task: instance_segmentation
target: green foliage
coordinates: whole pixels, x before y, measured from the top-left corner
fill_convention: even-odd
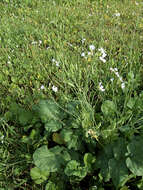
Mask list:
[[[142,64],[143,60],[142,53],[143,32],[142,15],[143,5],[141,0],[130,2],[129,0],[121,1],[68,0],[41,1],[33,0],[0,0],[0,7],[0,89],[0,166],[0,189],[11,190],[17,189],[22,190],[70,190],[92,190],[117,189],[121,190],[134,189],[143,189],[143,159],[142,155],[143,133],[143,69]]]
[[[46,185],[45,190],[59,190],[57,186],[55,186],[57,185],[52,182],[50,180]]]
[[[33,155],[34,164],[42,171],[53,172],[59,172],[57,171],[61,170],[62,166],[64,166],[69,159],[70,161],[70,155],[65,151],[63,147],[56,146],[52,148],[48,149],[46,145],[43,146],[37,149]]]
[[[40,184],[46,180],[47,180],[47,179],[49,176],[49,172],[45,171],[41,171],[39,168],[35,167],[31,169],[30,173],[31,177],[35,182],[36,184]]]
[[[95,156],[94,156],[90,153],[86,153],[84,156],[84,161],[85,167],[86,167],[88,172],[90,172],[94,171],[95,164],[96,160]]]
[[[113,101],[106,100],[105,103],[104,101],[101,107],[101,109],[104,115],[107,116],[111,116],[115,114],[117,110],[116,106]]]
[[[50,100],[41,100],[36,107],[35,105],[34,108],[33,108],[35,112],[36,112],[43,123],[52,122],[51,124],[55,126],[56,129],[56,123],[53,123],[52,119],[53,120],[55,121],[59,120],[62,115],[60,111],[60,109],[56,103],[54,101]],[[46,126],[46,127],[48,131],[48,123]]]
[[[74,180],[81,180],[87,175],[87,171],[86,168],[82,167],[79,162],[78,162],[75,160],[71,160],[71,162],[70,160],[66,166],[65,170],[64,171],[67,176],[72,177],[73,177]]]
[[[143,155],[141,153],[143,150],[143,142],[142,135],[141,137],[137,138],[139,137],[133,139],[128,145],[127,148],[128,152],[128,156],[126,160],[127,167],[129,168],[132,173],[136,176],[143,176]]]

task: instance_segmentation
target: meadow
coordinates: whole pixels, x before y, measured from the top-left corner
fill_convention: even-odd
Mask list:
[[[126,190],[143,189],[143,73],[143,0],[41,0],[0,0],[0,128],[0,190],[109,190]]]

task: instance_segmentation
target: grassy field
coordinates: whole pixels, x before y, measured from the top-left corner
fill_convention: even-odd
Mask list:
[[[66,110],[66,106],[68,102],[79,101],[80,107],[77,116],[73,108],[68,110],[80,123],[79,127],[71,127],[71,134],[77,130],[74,138],[78,141],[84,136],[83,142],[89,144],[95,142],[98,152],[103,147],[121,138],[128,142],[136,136],[142,136],[143,132],[142,128],[143,124],[143,69],[142,65],[143,61],[143,2],[140,0],[113,0],[109,1],[105,0],[39,0],[0,0],[0,7],[0,108],[1,112],[0,123],[1,127],[0,134],[0,190],[51,190],[61,190],[62,186],[47,185],[48,179],[36,182],[32,180],[30,170],[36,165],[33,159],[34,152],[43,145],[48,145],[48,147],[54,147],[56,143],[61,146],[62,139],[58,140],[48,135],[54,135],[59,138],[59,132],[57,128],[48,134],[43,133],[43,123],[46,121],[40,116],[41,121],[38,127],[38,131],[41,135],[36,134],[36,126],[30,115],[33,108],[41,100],[49,99],[58,103],[59,107]],[[66,169],[65,172],[70,179],[64,183],[68,185],[62,189],[88,190],[102,189],[118,189],[122,190],[135,189],[143,189],[142,175],[134,171],[126,159],[127,166],[130,171],[124,179],[120,179],[121,172],[115,180],[111,160],[109,166],[111,178],[106,180],[103,173],[98,173],[100,167],[96,170],[92,172],[88,170],[88,174],[84,176],[78,173],[79,181],[78,185],[72,181],[76,181],[75,172],[72,177]],[[81,151],[81,158],[85,153],[89,152],[96,157],[96,152],[94,152],[90,146],[86,149],[81,150],[79,145],[68,144],[71,139],[65,144],[65,138],[63,144],[69,150]],[[54,174],[50,179],[50,183],[54,183],[60,175]],[[85,185],[86,179],[90,179],[90,183]],[[140,162],[140,168],[143,168],[143,161]],[[69,126],[69,119],[65,125]],[[59,180],[67,178],[64,176]],[[83,164],[81,160],[79,164]]]

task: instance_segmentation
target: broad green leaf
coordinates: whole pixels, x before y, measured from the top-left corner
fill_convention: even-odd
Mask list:
[[[55,183],[51,182],[50,180],[46,185],[45,190],[59,190]]]
[[[131,143],[129,143],[127,147],[128,153],[128,158],[126,160],[126,164],[129,169],[134,175],[139,176],[143,176],[143,153],[142,155],[143,151],[143,140],[141,135],[139,138],[134,138]]]
[[[79,139],[78,133],[77,135],[73,133],[74,132],[70,129],[63,129],[60,134],[62,138],[65,142],[68,148],[70,149],[74,148],[72,149],[78,150],[80,146],[81,142],[78,142],[82,140]]]
[[[73,135],[73,131],[71,129],[67,130],[69,129],[63,129],[60,134],[61,136],[64,140],[66,142],[70,141]]]
[[[87,175],[87,171],[86,168],[81,166],[80,163],[75,160],[71,160],[71,162],[70,160],[66,166],[65,170],[64,171],[67,176],[74,176],[78,177],[82,179],[83,178]]]
[[[39,105],[34,106],[33,109],[35,112],[38,112],[38,114],[43,123],[46,123],[51,120],[59,120],[62,113],[59,107],[54,101],[50,100],[42,100],[37,104]]]
[[[102,151],[101,151],[97,157],[97,159],[95,163],[96,164],[95,166],[97,169],[100,168],[100,175],[104,178],[105,182],[109,181],[110,179],[110,174],[108,164],[109,160],[113,158],[113,154],[112,145],[106,145]]]
[[[65,163],[65,160],[64,160],[62,155],[63,153],[64,148],[57,146],[53,148],[49,149],[48,149],[46,145],[45,145],[41,147],[36,150],[33,155],[34,163],[40,170],[45,171],[52,172],[56,172],[60,170],[62,165],[66,164]]]
[[[68,102],[66,106],[66,109],[70,115],[71,116],[79,117],[77,116],[79,116],[80,106],[80,101],[76,100],[74,101]]]
[[[30,173],[31,177],[35,182],[35,183],[40,184],[46,180],[47,180],[47,179],[49,176],[49,172],[45,171],[41,171],[39,168],[35,167],[31,169]]]
[[[62,128],[62,125],[59,121],[55,120],[51,120],[45,124],[45,129],[49,132],[55,132]]]
[[[52,138],[52,140],[58,144],[61,144],[59,145],[64,144],[65,144],[65,142],[62,137],[61,139],[61,135],[58,133],[53,133]]]
[[[19,114],[19,121],[22,126],[23,124],[23,126],[28,124],[29,123],[30,123],[33,118],[33,113],[29,111],[26,111],[23,109],[22,108]]]
[[[85,165],[88,169],[90,172],[93,168],[92,169],[93,165],[94,164],[96,159],[95,160],[95,156],[94,156],[90,153],[86,153],[84,156],[84,163]]]
[[[128,168],[126,166],[124,158],[123,160],[120,160],[110,159],[108,165],[109,163],[109,169],[112,180],[116,188],[122,187],[126,182],[128,178]]]
[[[69,117],[71,118],[68,118],[65,122],[65,126],[67,126],[69,128],[80,128],[81,124],[81,122],[79,118]]]
[[[113,146],[113,150],[114,158],[117,160],[121,160],[119,159],[125,158],[125,153],[127,152],[126,143],[125,145],[125,140],[122,138],[120,138],[116,141],[115,142]]]
[[[103,103],[101,107],[101,109],[104,115],[107,116],[114,115],[112,114],[116,113],[117,109],[116,106],[113,101],[107,100],[104,102]]]

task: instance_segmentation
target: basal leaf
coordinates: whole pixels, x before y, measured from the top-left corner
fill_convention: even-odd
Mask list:
[[[51,120],[45,124],[45,129],[49,132],[55,132],[62,128],[62,125],[59,121],[55,120]]]
[[[111,145],[107,145],[104,147],[104,151],[103,149],[99,154],[95,163],[96,164],[95,166],[96,168],[100,168],[100,175],[104,178],[105,182],[106,182],[110,180],[110,175],[109,168],[108,164],[109,160],[113,158],[113,152],[112,147]]]
[[[116,106],[114,102],[109,100],[107,100],[104,102],[103,103],[101,107],[101,109],[104,115],[109,116],[115,114],[117,110]]]
[[[64,144],[65,144],[65,142],[62,137],[61,139],[61,135],[58,133],[53,133],[52,138],[52,140],[58,144],[61,144],[59,145]]]
[[[45,171],[52,172],[56,172],[61,169],[61,166],[65,163],[65,159],[64,161],[62,154],[63,148],[58,146],[54,147],[55,148],[48,149],[46,145],[43,146],[37,149],[33,155],[34,163],[40,170]]]
[[[109,163],[109,169],[112,180],[116,188],[122,187],[126,182],[128,178],[128,170],[125,163],[125,160],[120,160],[110,159],[108,165]]]
[[[30,121],[31,123],[31,121],[33,117],[33,113],[29,111],[27,111],[23,109],[21,109],[21,111],[19,113],[19,117],[18,117],[20,124],[24,126],[25,125],[27,125]]]
[[[120,138],[116,141],[115,142],[113,146],[113,150],[114,158],[117,160],[121,160],[119,159],[125,158],[125,153],[127,152],[125,140],[122,138]]]
[[[68,148],[70,149],[74,148],[72,149],[78,150],[80,146],[81,143],[79,142],[79,138],[78,134],[74,134],[74,132],[70,129],[63,129],[60,134],[63,139],[65,142]]]
[[[84,156],[84,163],[88,170],[91,171],[93,168],[93,163],[94,165],[96,158],[95,160],[95,156],[94,156],[90,153],[86,153]]]
[[[64,171],[67,176],[75,176],[80,178],[84,178],[86,176],[87,172],[86,168],[81,166],[80,163],[75,160],[71,160],[71,162],[70,160],[66,166],[65,170]]]
[[[33,109],[34,111],[38,112],[38,114],[43,123],[46,123],[51,120],[57,120],[61,118],[59,117],[63,114],[62,113],[59,107],[54,101],[50,100],[42,100],[37,104],[39,105],[34,106]]]
[[[58,188],[55,183],[54,183],[50,181],[46,184],[45,190],[58,190]]]
[[[127,157],[126,162],[127,166],[132,173],[137,176],[143,176],[143,153],[142,155],[143,151],[143,141],[142,136],[138,138],[134,138],[131,143],[129,143],[127,147],[128,153],[128,159]]]
[[[31,169],[30,173],[31,177],[35,182],[35,183],[40,184],[46,180],[47,180],[48,176],[49,176],[49,172],[45,171],[41,171],[39,168],[35,167]]]

